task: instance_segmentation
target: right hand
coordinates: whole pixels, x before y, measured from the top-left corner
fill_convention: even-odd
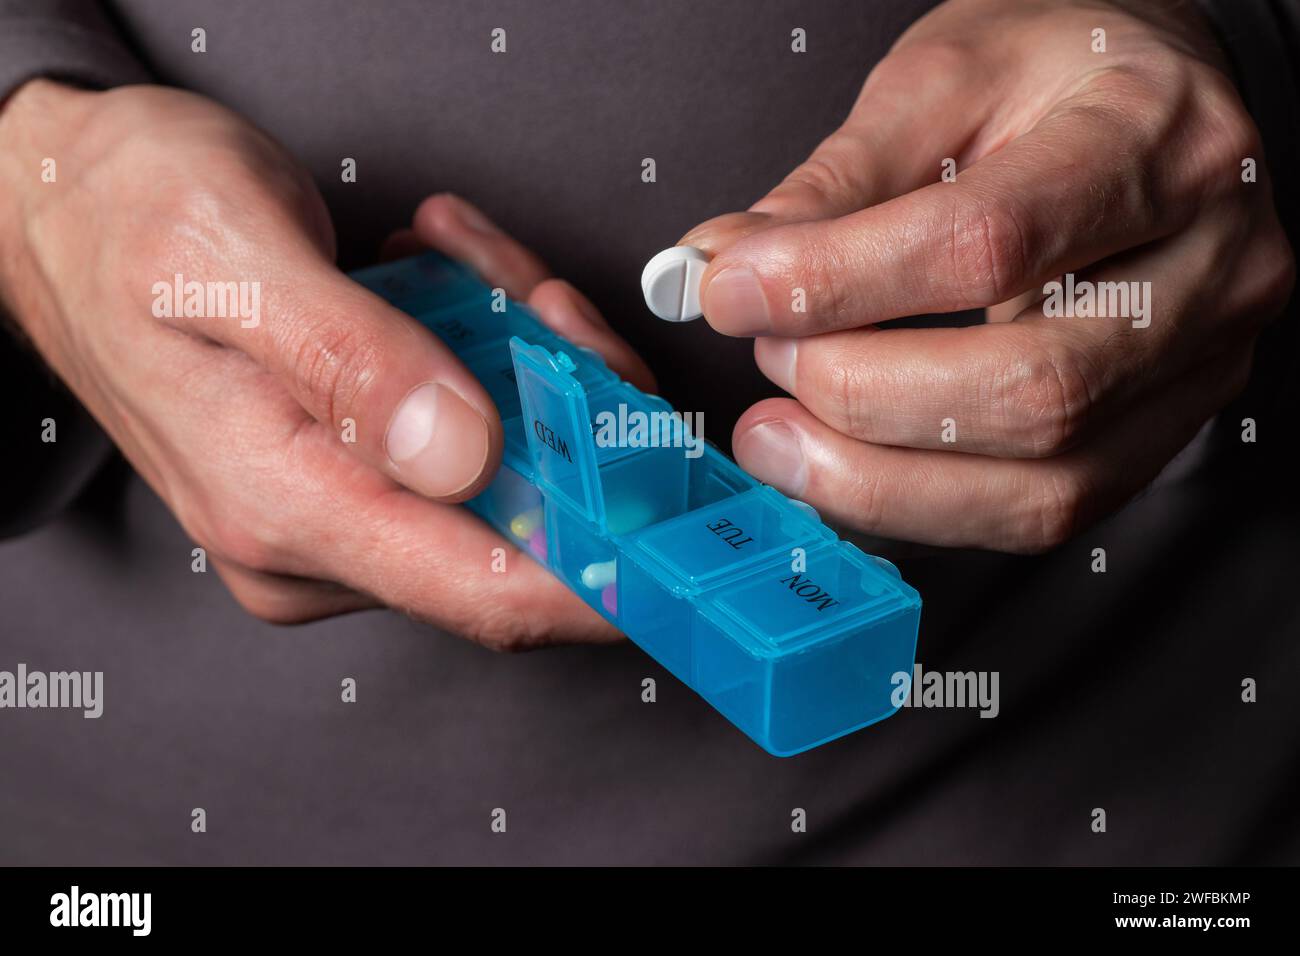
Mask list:
[[[337,271],[329,213],[309,176],[276,142],[231,112],[197,95],[151,86],[92,93],[37,79],[21,87],[0,111],[0,295],[30,340],[202,547],[239,603],[260,619],[289,624],[384,603],[495,648],[518,649],[558,642],[613,640],[617,632],[547,572],[455,503],[471,498],[491,480],[500,461],[503,429],[484,389],[434,335]],[[578,344],[598,349],[625,378],[647,386],[649,371],[571,286],[548,277],[541,263],[462,200],[440,195],[427,200],[392,246],[430,245],[472,264],[485,281],[534,306],[544,321]],[[189,282],[260,282],[260,320],[154,315],[154,285],[180,273]],[[493,550],[507,548],[506,573],[492,572]],[[343,442],[344,420],[355,421],[355,443]],[[42,180],[47,158],[55,161],[53,183]]]

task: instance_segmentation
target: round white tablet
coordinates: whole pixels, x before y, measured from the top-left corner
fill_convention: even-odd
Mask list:
[[[659,318],[673,322],[684,322],[699,318],[702,314],[700,303],[700,282],[709,260],[707,255],[699,249],[685,246],[674,246],[657,254],[649,260],[643,271],[641,281],[644,298],[649,309]]]

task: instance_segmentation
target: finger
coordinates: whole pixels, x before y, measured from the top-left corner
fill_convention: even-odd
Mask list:
[[[251,570],[213,557],[213,566],[237,602],[253,616],[269,623],[289,625],[303,623],[380,606],[376,599],[335,583]]]
[[[941,172],[941,158],[958,156],[984,120],[990,98],[972,96],[987,80],[982,63],[950,48],[896,49],[872,71],[845,123],[817,146],[811,155],[746,212],[721,215],[694,228],[678,241],[716,256],[750,234],[781,224],[837,218],[860,210],[935,181]],[[926,75],[926,83],[917,84],[916,75]]]
[[[385,263],[416,255],[427,250],[428,246],[415,233],[413,229],[405,228],[396,230],[387,237],[381,245],[377,258],[378,262]]]
[[[647,365],[621,337],[613,331],[595,306],[571,284],[559,279],[544,279],[534,287],[527,300],[544,324],[576,345],[596,351],[623,378],[645,391],[655,392],[656,382]],[[392,259],[416,254],[429,248],[412,230],[398,230],[388,237],[381,252],[381,258]],[[480,260],[491,260],[495,254],[490,250],[477,255]],[[488,240],[481,236],[473,240],[480,245],[490,244]],[[488,269],[496,275],[502,270],[490,265]],[[459,251],[464,254],[466,249],[463,245]]]
[[[366,605],[355,597],[324,600],[314,584],[335,580],[351,590],[498,647],[521,648],[562,641],[619,639],[616,631],[575,596],[463,508],[433,502],[412,493],[346,450],[333,428],[312,420],[278,382],[246,355],[230,349],[203,348],[184,336],[162,336],[167,369],[184,386],[187,400],[177,408],[179,430],[144,433],[153,448],[191,448],[184,460],[200,470],[185,468],[154,482],[192,538],[232,571],[231,588],[247,607],[267,619],[288,622]],[[205,431],[203,415],[218,407],[224,411]],[[497,547],[504,549],[504,574],[495,560]],[[286,595],[286,584],[303,583],[297,594]],[[244,465],[232,470],[219,465],[235,458]],[[208,441],[187,446],[206,433]]]
[[[985,321],[989,323],[1009,322],[1014,320],[1026,310],[1042,301],[1045,297],[1040,288],[1033,288],[1004,302],[989,306],[985,309]],[[1062,277],[1054,277],[1058,280]]]
[[[380,532],[384,547],[367,552],[363,561],[351,560],[337,570],[353,587],[372,592],[387,604],[493,649],[517,651],[564,643],[610,643],[622,639],[618,631],[547,570],[464,509],[437,505],[400,493],[365,515],[356,526],[355,546]]]
[[[1126,381],[1115,367],[1094,364],[1090,359],[1091,335],[1077,326],[1038,328],[1022,323],[995,323],[964,328],[862,329],[797,339],[763,337],[755,341],[755,359],[766,377],[798,399],[817,419],[849,437],[876,444],[1013,457],[1044,457],[1071,448],[1106,415]],[[1131,365],[1132,355],[1121,352],[1118,360]]]
[[[1218,349],[1225,338],[1240,342],[1258,327],[1247,320],[1248,302],[1221,303],[1224,290],[1238,286],[1240,238],[1217,216],[1143,250],[1111,259],[1078,277],[1079,288],[1114,289],[1117,315],[1101,317],[1046,317],[1038,300],[1014,321],[955,328],[879,329],[870,327],[801,338],[766,337],[755,340],[755,359],[767,378],[794,396],[823,422],[853,438],[878,444],[1016,457],[1046,457],[1067,450],[1142,395],[1160,389],[1209,357],[1206,348]],[[1239,329],[1219,330],[1224,315]],[[1241,258],[1255,272],[1259,256]]]
[[[537,256],[493,224],[482,212],[462,198],[451,194],[438,194],[428,198],[418,207],[414,217],[413,232],[418,239],[448,256],[466,263],[490,286],[503,288],[510,298],[526,302],[534,287],[550,276],[550,272]]]
[[[838,219],[780,225],[750,234],[714,258],[702,279],[702,304],[709,323],[724,334],[803,336],[906,316],[986,307],[1010,299],[1050,278],[1169,234],[1186,223],[1196,211],[1190,203],[1165,203],[1154,176],[1143,175],[1141,149],[1120,152],[1079,148],[1080,143],[1106,142],[1116,134],[1112,115],[1078,105],[1062,108],[1008,146],[961,172],[955,182],[939,182]]]
[[[569,283],[558,279],[550,279],[542,282],[534,288],[528,302],[547,326],[574,344],[595,351],[601,355],[609,366],[623,378],[644,391],[653,392],[657,389],[654,376],[639,355],[616,333],[610,328],[593,304]]]
[[[256,308],[244,309],[252,318],[198,318],[181,315],[166,320],[174,326],[240,350],[271,372],[311,416],[327,427],[348,451],[410,489],[437,500],[458,501],[472,496],[491,479],[504,441],[494,404],[478,381],[431,332],[348,278],[315,252],[286,240],[279,255],[261,266]]]
[[[620,633],[545,569],[464,508],[432,502],[411,493],[344,452],[322,426],[312,423],[298,432],[275,477],[275,487],[299,490],[278,504],[255,529],[257,541],[226,542],[243,566],[264,572],[336,581],[381,603],[495,649],[520,650],[560,643],[617,641]]]
[[[385,493],[362,482],[350,485],[339,497],[347,519],[316,530],[320,543],[307,546],[321,563],[323,573],[406,613],[496,650],[524,650],[561,643],[608,643],[622,639],[618,631],[539,564],[465,509],[433,503],[398,489]],[[330,456],[322,453],[320,468]]]
[[[790,399],[769,399],[748,410],[738,423],[733,439],[738,461],[750,472],[792,497],[809,502],[825,516],[870,533],[943,546],[975,547],[1016,552],[1038,552],[1058,545],[1142,489],[1176,453],[1190,442],[1204,422],[1243,387],[1249,374],[1250,350],[1243,349],[1188,376],[1179,386],[1142,405],[1091,442],[1055,458],[1018,460],[897,448],[859,442],[834,431]]]

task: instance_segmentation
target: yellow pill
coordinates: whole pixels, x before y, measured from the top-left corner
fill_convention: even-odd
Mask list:
[[[512,534],[519,539],[527,540],[540,527],[543,517],[542,508],[534,508],[520,514],[512,519],[509,526]]]

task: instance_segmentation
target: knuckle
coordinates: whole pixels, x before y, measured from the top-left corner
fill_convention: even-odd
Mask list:
[[[826,156],[819,154],[808,158],[786,177],[785,184],[787,188],[785,200],[768,203],[763,210],[782,217],[794,214],[806,206],[806,196],[798,194],[810,192],[815,196],[826,199],[852,193],[852,186],[844,172]]]
[[[1229,196],[1240,196],[1239,163],[1248,156],[1263,157],[1260,136],[1229,79],[1220,70],[1176,52],[1167,51],[1144,59],[1141,64],[1116,65],[1097,72],[1073,103],[1072,111],[1088,119],[1093,130],[1108,130],[1119,165],[1133,185],[1143,184],[1143,188],[1132,190],[1156,209],[1177,209]],[[1182,143],[1176,163],[1168,160],[1172,142]]]
[[[357,406],[361,397],[375,380],[382,350],[375,336],[363,330],[361,324],[338,320],[314,328],[307,322],[293,322],[297,328],[296,341],[290,344],[288,362],[291,375],[304,399],[318,419],[337,425],[348,410]]]
[[[1123,121],[1127,130],[1140,129],[1144,122],[1153,123],[1163,118],[1160,109],[1172,107],[1173,98],[1167,92],[1173,88],[1185,88],[1189,81],[1189,69],[1185,56],[1153,48],[1139,63],[1123,62],[1112,64],[1090,74],[1085,80],[1076,101],[1101,110],[1108,118]],[[1146,114],[1143,118],[1133,114],[1133,109],[1140,109]]]
[[[1164,184],[1159,198],[1163,204],[1188,203],[1210,206],[1225,201],[1242,205],[1245,200],[1241,187],[1242,162],[1251,157],[1260,165],[1259,176],[1264,179],[1264,150],[1261,135],[1229,79],[1211,66],[1187,67],[1189,75],[1185,82],[1194,92],[1170,105],[1173,114],[1164,125],[1166,135],[1151,137],[1145,157],[1146,166],[1162,171],[1155,179]],[[1177,163],[1168,163],[1163,159],[1174,132],[1187,142]]]
[[[995,391],[994,407],[1006,423],[1016,444],[1031,457],[1049,457],[1073,446],[1084,429],[1094,404],[1093,391],[1089,376],[1073,352],[1065,348],[1054,346],[1011,360]]]
[[[192,539],[213,555],[233,565],[256,571],[272,571],[279,565],[282,552],[281,544],[270,523],[254,518],[247,520],[225,515],[220,519],[213,518],[211,509],[198,507],[192,503],[181,503],[173,508],[178,521]]]
[[[858,530],[870,532],[881,527],[883,506],[882,478],[880,474],[859,468],[853,470],[848,490],[849,509],[853,515],[852,524]]]
[[[804,242],[799,243],[791,261],[789,286],[792,291],[802,289],[806,295],[809,312],[814,314],[819,326],[844,325],[854,311],[854,293],[852,279],[856,268],[847,255],[842,255],[834,248],[823,242],[815,241],[810,234]]]
[[[1061,546],[1067,542],[1080,530],[1086,491],[1081,480],[1071,472],[1059,469],[1049,469],[1039,484],[1038,493],[1028,497],[1028,506],[1023,518],[1018,542],[1020,549],[1028,553],[1043,553]]]
[[[922,39],[908,38],[882,59],[869,78],[869,87],[881,87],[882,93],[896,90],[911,97],[915,92],[917,76],[927,76],[927,85],[933,82],[939,87],[935,92],[941,96],[950,93],[956,93],[971,82],[971,78],[984,73],[984,65],[975,45],[954,36],[936,36]]]
[[[808,215],[805,191],[844,208],[856,204],[853,200],[864,194],[865,188],[862,178],[868,171],[861,161],[864,146],[857,134],[842,128],[822,142],[814,153],[786,177],[784,196],[769,202],[764,207],[764,211],[784,217]]]
[[[486,592],[482,592],[483,600],[476,600],[456,610],[452,629],[467,639],[496,653],[517,654],[555,643],[556,620],[531,604],[531,592],[520,592],[515,589],[495,592],[489,600]]]
[[[1205,272],[1216,279],[1225,290],[1222,305],[1223,316],[1236,329],[1252,337],[1259,334],[1284,310],[1294,294],[1297,275],[1295,255],[1281,226],[1275,220],[1255,235],[1249,235],[1249,227],[1226,235],[1215,250],[1216,258],[1205,266]],[[1226,261],[1232,265],[1220,265]]]
[[[1005,301],[1022,291],[1028,268],[1028,240],[1024,224],[1026,220],[1009,198],[956,204],[948,223],[952,274],[958,298],[970,308],[984,307]]]
[[[202,206],[196,194],[206,194],[206,188],[179,184],[164,180],[158,184],[151,198],[154,207],[149,228],[119,230],[116,248],[111,254],[114,274],[120,276],[127,292],[154,297],[156,283],[171,284],[176,273],[192,274],[195,270],[195,263],[207,261],[217,237],[210,228],[209,221],[193,213]],[[173,314],[166,318],[182,318],[183,310],[173,303]]]
[[[285,593],[277,593],[272,586],[265,586],[226,579],[226,585],[235,601],[251,616],[266,623],[276,625],[293,625],[303,623],[315,617],[310,606],[295,596]]]
[[[1216,171],[1225,166],[1232,168],[1235,174],[1227,180],[1235,183],[1238,164],[1246,157],[1262,158],[1263,145],[1259,131],[1244,107],[1231,82],[1216,70],[1207,68],[1202,84],[1202,121],[1205,127],[1205,142],[1210,164]]]
[[[831,425],[838,431],[860,440],[868,440],[871,430],[871,403],[867,401],[866,372],[861,362],[857,361],[850,355],[832,355],[826,357],[817,376],[821,381],[815,384],[813,399],[824,396],[827,406],[825,411]]]
[[[276,567],[277,548],[262,535],[248,530],[234,523],[224,524],[217,530],[210,531],[208,538],[211,549],[219,556],[241,567],[255,571],[270,572]]]
[[[726,213],[704,222],[690,230],[678,241],[682,244],[694,246],[707,251],[720,251],[751,232],[756,230],[767,224],[773,214],[771,210],[764,208],[766,200],[760,200],[750,211]]]
[[[1276,236],[1268,243],[1252,271],[1257,277],[1258,286],[1253,297],[1253,311],[1257,311],[1265,320],[1271,320],[1282,310],[1291,299],[1296,283],[1296,262],[1294,253],[1285,235],[1279,226]]]
[[[533,624],[526,615],[490,611],[466,625],[463,631],[469,639],[497,653],[508,654],[517,654],[548,645],[552,641],[547,633]]]

